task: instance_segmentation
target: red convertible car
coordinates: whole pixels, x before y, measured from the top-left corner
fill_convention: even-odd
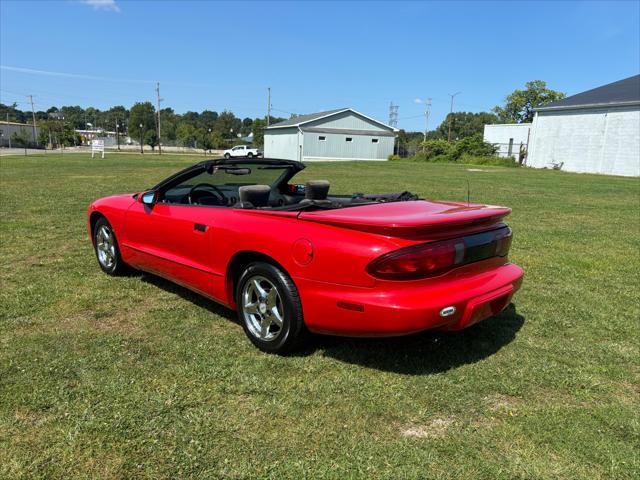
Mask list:
[[[468,203],[421,200],[411,193],[339,196],[329,194],[330,182],[319,180],[296,184],[291,179],[305,167],[300,161],[231,159],[204,161],[179,172],[146,191],[103,198],[92,203],[88,210],[88,227],[101,270],[115,276],[130,267],[157,274],[236,310],[248,338],[259,348],[268,352],[284,352],[297,347],[310,332],[350,336],[391,336],[409,334],[427,329],[460,330],[502,311],[522,284],[523,271],[507,259],[513,233],[503,220],[511,212],[508,208]]]

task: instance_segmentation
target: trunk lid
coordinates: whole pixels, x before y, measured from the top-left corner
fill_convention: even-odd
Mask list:
[[[460,232],[479,231],[500,224],[504,217],[511,212],[511,208],[470,203],[418,200],[412,201],[391,202],[329,210],[320,210],[300,213],[298,219],[394,237],[422,237],[426,235],[437,237]]]

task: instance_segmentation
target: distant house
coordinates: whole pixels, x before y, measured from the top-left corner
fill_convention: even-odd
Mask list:
[[[350,108],[344,108],[300,116],[266,127],[264,134],[264,157],[269,158],[278,158],[302,161],[325,160],[385,160],[394,151],[395,132],[394,128]]]
[[[532,123],[523,123],[521,124],[489,124],[484,126],[484,140],[489,143],[494,144],[498,148],[497,155],[504,158],[510,157],[519,160],[522,152],[523,156],[527,151]]]
[[[595,173],[630,176],[640,176],[640,74],[632,77],[602,86],[546,105],[536,109],[532,126],[527,165],[540,168],[556,167],[566,171]]]

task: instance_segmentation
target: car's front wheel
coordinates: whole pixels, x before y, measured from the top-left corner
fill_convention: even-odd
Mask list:
[[[249,158],[253,158],[253,153],[251,152],[249,152],[247,156]]]
[[[290,277],[278,267],[264,262],[257,262],[248,266],[241,276],[237,284],[236,299],[239,320],[242,324],[245,332],[253,344],[263,351],[271,353],[285,353],[300,347],[308,337],[308,332],[304,323],[301,303],[297,289]]]
[[[93,233],[94,243],[94,247],[100,268],[107,274],[116,276],[126,273],[128,268],[121,258],[119,247],[115,234],[112,227],[105,217],[101,217],[95,222]]]

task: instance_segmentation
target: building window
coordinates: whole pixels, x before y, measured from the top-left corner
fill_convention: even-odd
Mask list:
[[[371,139],[372,143],[378,143],[379,139],[377,138],[373,138]]]
[[[346,142],[352,142],[353,138],[352,140],[352,137],[347,137],[345,138]]]
[[[320,136],[318,137],[319,141],[326,141],[326,136]]]

